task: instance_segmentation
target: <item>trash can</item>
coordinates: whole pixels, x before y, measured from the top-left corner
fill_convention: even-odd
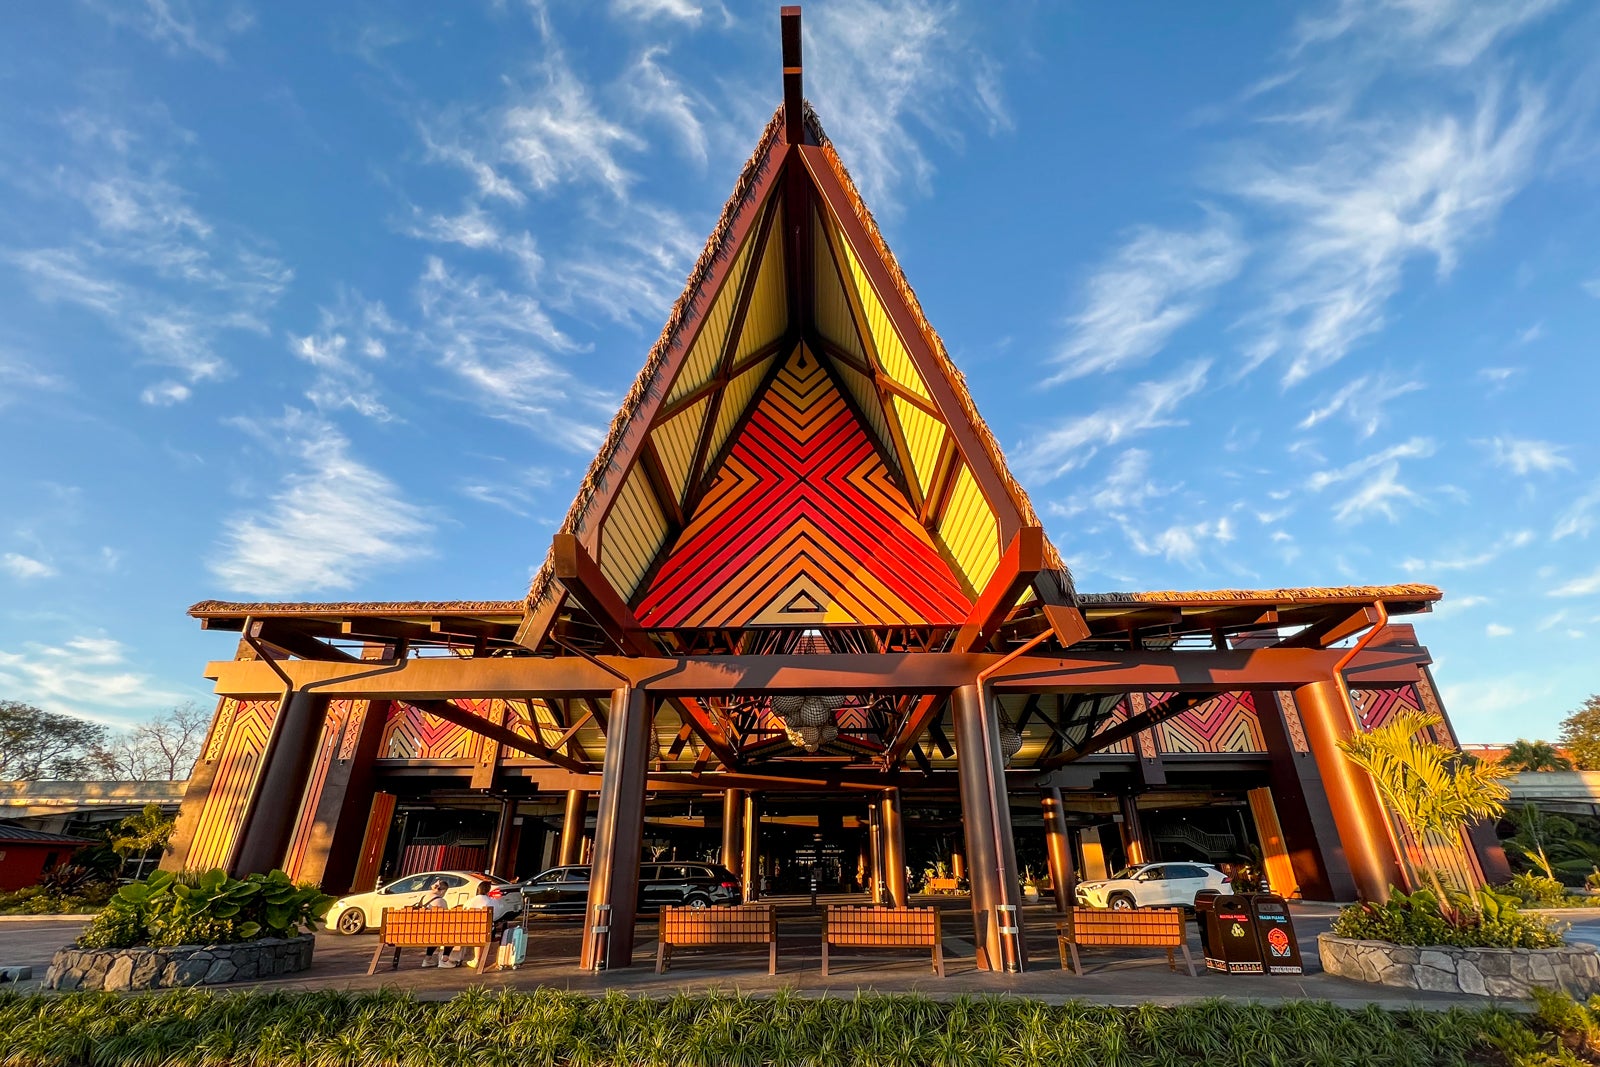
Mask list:
[[[1263,974],[1262,950],[1256,931],[1256,920],[1249,894],[1232,895],[1219,895],[1213,903],[1208,920],[1214,923],[1207,959],[1208,968],[1222,970],[1230,974]],[[1218,966],[1213,966],[1212,959],[1218,960]]]
[[[1260,956],[1267,975],[1299,975],[1304,973],[1303,961],[1286,900],[1277,894],[1264,892],[1255,895],[1252,902]]]
[[[1196,893],[1193,903],[1193,907],[1202,945],[1202,958],[1206,960],[1208,969],[1226,969],[1224,968],[1213,968],[1209,962],[1213,955],[1211,948],[1211,924],[1208,920],[1210,914],[1213,910],[1215,900],[1220,894],[1219,890],[1205,889]]]

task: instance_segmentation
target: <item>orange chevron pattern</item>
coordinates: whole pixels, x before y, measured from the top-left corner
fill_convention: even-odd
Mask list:
[[[245,812],[257,764],[264,749],[277,711],[278,700],[237,700],[223,698],[204,759],[217,762],[211,787],[202,809],[186,863],[190,870],[205,870],[224,865]]]
[[[973,604],[912,511],[867,433],[815,357],[801,347],[791,356],[756,407],[698,509],[635,606],[640,620],[651,627],[731,627],[766,624],[951,625],[964,621]]]
[[[1204,703],[1156,726],[1156,740],[1161,751],[1171,753],[1258,753],[1268,751],[1251,695],[1247,692],[1229,692],[1220,694]]]
[[[392,704],[378,750],[381,758],[404,759],[465,760],[474,757],[477,736],[463,727],[444,721],[406,704],[397,701]],[[471,706],[474,702],[462,700],[453,702],[463,706]]]

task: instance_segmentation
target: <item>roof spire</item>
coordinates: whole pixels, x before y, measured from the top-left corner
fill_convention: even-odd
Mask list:
[[[780,8],[784,94],[784,129],[786,141],[791,144],[804,143],[801,18],[801,8],[797,4]]]

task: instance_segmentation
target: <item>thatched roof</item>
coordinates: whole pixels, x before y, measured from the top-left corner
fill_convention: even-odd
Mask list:
[[[525,607],[524,601],[414,601],[392,602],[234,602],[207,600],[196,603],[188,609],[188,614],[195,618],[251,616],[396,616],[473,615],[521,616]]]
[[[1437,602],[1443,598],[1443,592],[1435,586],[1423,584],[1399,584],[1376,586],[1312,587],[1268,589],[1237,589],[1202,591],[1171,591],[1078,593],[1080,607],[1121,607],[1145,604],[1170,606],[1177,605],[1208,606],[1249,603],[1309,604],[1338,602],[1365,603],[1396,600]]]

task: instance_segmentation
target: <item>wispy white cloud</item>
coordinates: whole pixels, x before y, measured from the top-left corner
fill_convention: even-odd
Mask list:
[[[34,558],[14,552],[6,552],[0,559],[0,567],[20,581],[28,581],[55,576],[57,572],[53,566]]]
[[[1570,579],[1550,590],[1549,595],[1556,597],[1577,597],[1593,595],[1600,592],[1600,567],[1586,575]]]
[[[1469,610],[1492,602],[1488,597],[1481,595],[1448,596],[1433,606],[1432,614],[1436,616],[1446,616]]]
[[[182,403],[193,395],[190,387],[182,383],[168,379],[153,384],[145,388],[140,395],[141,402],[147,405],[157,407],[166,407]]]
[[[1400,565],[1408,574],[1422,574],[1473,569],[1489,564],[1508,551],[1525,547],[1531,544],[1538,538],[1532,530],[1518,530],[1502,536],[1488,547],[1476,552],[1430,559],[1408,558]]]
[[[1591,296],[1600,299],[1600,277],[1587,280],[1582,283],[1582,288]]]
[[[288,334],[290,353],[316,369],[316,375],[304,394],[322,412],[347,409],[382,423],[395,417],[380,397],[381,390],[370,368],[388,358],[389,343],[409,332],[391,317],[381,302],[367,301],[356,294],[344,292],[333,306],[320,309],[318,331],[302,336]]]
[[[635,113],[653,117],[665,123],[678,139],[686,156],[704,167],[708,157],[708,136],[702,116],[712,112],[706,101],[691,92],[684,83],[667,70],[661,62],[667,51],[663,45],[644,50],[623,83]]]
[[[1564,455],[1565,447],[1545,441],[1502,436],[1498,436],[1482,443],[1490,449],[1492,462],[1521,476],[1536,472],[1545,473],[1561,469],[1573,469],[1573,463]]]
[[[1398,519],[1397,507],[1403,503],[1420,503],[1420,495],[1400,481],[1401,460],[1428,457],[1435,451],[1434,442],[1429,438],[1415,437],[1409,440],[1361,458],[1339,468],[1315,472],[1307,481],[1307,489],[1317,493],[1335,484],[1354,483],[1354,489],[1332,506],[1333,515],[1340,523],[1353,524],[1381,514],[1392,522]]]
[[[1040,435],[1018,452],[1019,466],[1046,480],[1057,477],[1083,465],[1100,450],[1156,428],[1182,424],[1173,416],[1179,405],[1205,385],[1210,364],[1208,360],[1190,362],[1168,378],[1141,382],[1127,390],[1122,400],[1089,414],[1072,418],[1056,428]]]
[[[1313,473],[1306,485],[1311,491],[1320,491],[1332,485],[1357,479],[1361,476],[1401,460],[1428,457],[1435,453],[1436,447],[1432,439],[1423,437],[1414,437],[1356,460],[1342,467]]]
[[[1596,514],[1600,509],[1600,483],[1597,483],[1586,492],[1576,498],[1558,517],[1552,532],[1552,540],[1560,540],[1572,536],[1587,537],[1596,526]]]
[[[956,4],[926,0],[842,0],[819,9],[806,21],[807,90],[825,119],[829,135],[869,203],[882,212],[898,210],[898,190],[907,183],[926,191],[934,169],[922,148],[918,128],[949,138],[955,114],[976,115],[992,132],[1011,127],[1011,121],[999,89],[994,62],[979,50],[969,29],[960,25]]]
[[[1171,493],[1177,486],[1159,484],[1150,476],[1151,454],[1146,450],[1131,448],[1119,455],[1103,482],[1088,493],[1075,493],[1071,498],[1050,505],[1051,512],[1065,517],[1087,512],[1122,513],[1141,506],[1148,501]]]
[[[1380,57],[1412,65],[1418,63],[1461,68],[1477,62],[1495,43],[1561,6],[1566,0],[1496,0],[1492,3],[1481,3],[1476,0],[1340,0],[1332,10],[1303,18],[1296,28],[1297,51],[1311,45],[1350,44],[1370,61]]]
[[[1234,540],[1236,535],[1230,519],[1225,516],[1213,521],[1203,521],[1191,524],[1174,524],[1147,537],[1138,524],[1133,522],[1123,522],[1123,531],[1136,551],[1145,556],[1162,556],[1169,561],[1194,566],[1199,563],[1201,554],[1206,544],[1226,544]]]
[[[24,700],[51,711],[76,714],[105,721],[116,721],[127,715],[128,710],[169,706],[193,695],[169,689],[149,675],[130,668],[123,644],[100,634],[76,636],[58,645],[27,641],[19,651],[0,650],[0,684],[11,698]]]
[[[285,596],[354,587],[378,569],[411,561],[428,554],[433,524],[426,510],[406,500],[392,480],[352,456],[349,439],[323,418],[290,408],[283,418],[266,423],[235,419],[236,426],[258,438],[296,468],[285,476],[279,489],[264,506],[226,519],[218,555],[209,563],[210,572],[231,591],[248,595]]]
[[[1343,386],[1312,409],[1298,425],[1300,429],[1310,429],[1335,416],[1342,415],[1357,427],[1361,437],[1370,437],[1381,427],[1386,416],[1384,405],[1397,398],[1424,388],[1423,382],[1413,380],[1397,381],[1385,373],[1360,376]]]
[[[219,63],[227,60],[226,42],[250,29],[255,21],[253,13],[241,3],[216,4],[194,3],[189,0],[89,0],[88,6],[102,14],[112,24],[129,28],[173,53],[192,52]]]
[[[1246,351],[1250,366],[1275,357],[1285,361],[1284,382],[1292,385],[1342,359],[1354,345],[1385,326],[1387,305],[1400,288],[1404,266],[1417,257],[1430,258],[1441,276],[1452,272],[1464,242],[1487,226],[1528,180],[1534,156],[1550,127],[1543,98],[1531,89],[1507,95],[1492,89],[1483,93],[1472,115],[1446,112],[1344,125],[1292,164],[1262,153],[1226,170],[1222,184],[1275,217],[1280,224],[1267,280],[1271,296],[1244,323],[1255,334]]]
[[[1485,629],[1486,637],[1495,638],[1510,636],[1515,633],[1514,628],[1497,623],[1490,622],[1486,625]]]
[[[1082,308],[1069,319],[1070,334],[1052,361],[1060,366],[1051,383],[1144,362],[1162,348],[1172,335],[1204,309],[1213,290],[1238,275],[1247,251],[1231,220],[1214,212],[1204,227],[1188,231],[1141,227],[1087,283]]]

